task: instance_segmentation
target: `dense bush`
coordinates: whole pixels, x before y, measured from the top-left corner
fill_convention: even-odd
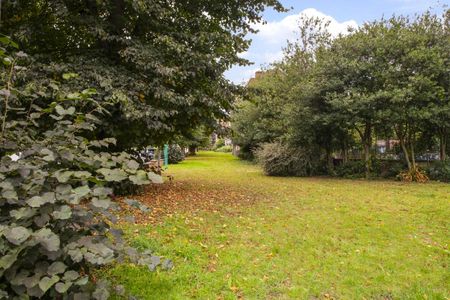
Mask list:
[[[223,146],[222,146],[218,148],[214,151],[219,152],[228,153],[233,151],[231,150],[233,150],[231,145],[225,145]]]
[[[112,189],[107,187],[108,183],[128,181],[138,184],[162,181],[159,176],[139,169],[139,164],[126,153],[113,153],[107,150],[116,141],[112,139],[97,140],[88,138],[104,109],[90,97],[96,91],[88,90],[78,93],[60,94],[55,82],[51,87],[54,101],[47,107],[38,105],[45,92],[31,89],[22,91],[14,88],[14,83],[17,62],[24,54],[20,52],[14,55],[6,56],[3,49],[0,55],[4,63],[1,74],[1,110],[3,114],[0,138],[0,298],[13,299],[27,299],[31,297],[44,297],[50,299],[90,299],[107,299],[109,294],[107,284],[99,282],[95,287],[89,278],[89,270],[112,262],[119,257],[131,259],[134,263],[144,264],[153,269],[161,263],[159,258],[148,254],[142,255],[125,244],[121,237],[121,232],[109,227],[118,220],[114,215],[117,205],[111,201]],[[73,102],[95,104],[96,108],[89,113],[77,113]],[[18,159],[13,160],[10,155],[17,155]]]
[[[373,160],[372,163],[372,170],[374,175],[378,177],[385,178],[396,178],[400,173],[406,169],[407,169],[407,165],[402,161],[386,160]]]
[[[247,145],[245,146],[240,146],[240,148],[238,153],[238,157],[243,160],[251,161],[255,161],[256,160],[255,155],[255,149],[251,148]]]
[[[254,152],[258,162],[261,164],[265,174],[272,176],[309,176],[318,174],[323,168],[314,155],[303,149],[290,147],[281,143],[268,143],[263,145]]]
[[[354,161],[349,161],[340,165],[336,166],[334,170],[335,176],[347,178],[357,178],[364,177],[365,169],[365,165],[364,161],[360,160],[356,160]]]
[[[380,160],[372,158],[371,161],[371,173],[370,173],[372,177],[391,178],[395,178],[403,171],[408,167],[404,163],[400,161],[384,160]],[[363,160],[354,160],[342,164],[335,167],[334,171],[334,175],[339,177],[350,178],[363,178],[365,175],[365,164]]]
[[[178,145],[170,145],[169,148],[169,155],[168,160],[170,164],[176,164],[184,160],[185,158],[184,152],[182,148]]]
[[[449,162],[448,160],[443,162],[439,161],[433,162],[430,167],[427,168],[426,171],[430,179],[445,182],[450,182],[450,160]]]

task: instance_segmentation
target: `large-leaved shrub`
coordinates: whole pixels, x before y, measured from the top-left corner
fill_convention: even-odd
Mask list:
[[[1,71],[0,107],[2,117],[0,131],[0,299],[27,299],[31,297],[54,299],[108,299],[108,285],[101,281],[95,286],[89,277],[90,270],[113,262],[118,259],[129,259],[136,263],[148,265],[152,270],[161,263],[160,258],[147,253],[141,254],[126,245],[121,237],[121,232],[110,227],[118,220],[114,213],[119,207],[110,200],[113,190],[110,184],[128,181],[141,185],[152,182],[161,182],[161,178],[155,174],[139,169],[139,164],[126,153],[113,153],[107,149],[116,141],[112,139],[96,140],[90,137],[98,121],[97,116],[105,110],[91,99],[94,90],[59,95],[56,83],[51,86],[53,101],[47,106],[42,98],[49,93],[32,87],[26,90],[14,89],[16,74],[20,69],[18,62],[26,55],[20,52],[13,55],[5,54],[6,47],[16,45],[8,41],[0,53],[3,64]],[[76,112],[75,103],[85,103],[94,108],[87,113]]]

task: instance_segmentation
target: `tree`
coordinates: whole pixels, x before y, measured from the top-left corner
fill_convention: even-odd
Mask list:
[[[185,134],[186,130],[224,118],[231,106],[239,89],[224,78],[223,72],[235,64],[248,64],[246,60],[239,58],[237,54],[246,50],[250,42],[244,38],[248,32],[254,32],[250,24],[261,20],[261,13],[268,5],[281,12],[283,8],[277,0],[221,1],[204,0],[86,0],[26,0],[13,3],[6,2],[2,7],[2,32],[11,36],[36,60],[27,73],[28,79],[33,79],[36,85],[46,85],[54,80],[58,81],[62,90],[80,90],[88,85],[98,91],[95,100],[113,103],[108,117],[103,119],[103,125],[96,132],[98,137],[113,136],[118,139],[117,148],[123,149],[163,143],[177,134]],[[61,74],[78,73],[77,79],[66,82]]]
[[[272,142],[282,137],[285,133],[287,129],[287,113],[291,104],[285,101],[286,97],[283,80],[284,76],[278,69],[262,72],[247,85],[248,92],[245,98],[238,102],[232,116],[232,127],[234,134],[233,139],[234,143],[240,146],[240,156],[247,159],[254,159],[253,151],[257,149],[260,144]]]
[[[300,37],[298,41],[289,45],[282,61],[271,66],[260,79],[252,81],[251,85],[257,87],[251,102],[243,102],[241,111],[235,113],[235,129],[239,144],[255,148],[258,143],[286,142],[294,149],[304,146],[304,153],[314,153],[327,162],[329,174],[334,174],[332,157],[339,151],[344,152],[344,162],[350,146],[356,144],[364,151],[365,178],[370,178],[373,143],[375,136],[398,139],[408,170],[405,177],[420,180],[425,178],[416,165],[417,150],[439,149],[441,159],[445,161],[448,145],[450,114],[450,103],[448,92],[450,86],[449,69],[449,13],[447,9],[442,17],[429,12],[410,18],[401,16],[366,24],[332,40],[317,20],[300,21]]]
[[[322,86],[326,93],[327,102],[332,107],[329,115],[332,122],[338,122],[341,129],[356,131],[360,138],[364,154],[365,174],[367,180],[370,176],[371,149],[373,141],[373,134],[378,121],[377,113],[380,106],[380,94],[381,84],[377,74],[381,67],[376,53],[380,36],[380,25],[375,23],[365,25],[347,36],[342,36],[335,40],[330,48],[321,54],[317,63]]]
[[[449,48],[448,38],[443,44],[439,39],[445,36],[444,32],[448,32],[444,20],[427,13],[411,21],[405,17],[391,18],[386,24],[383,36],[383,47],[380,47],[381,54],[385,61],[383,71],[381,75],[384,81],[384,88],[385,98],[383,114],[385,119],[392,127],[400,143],[409,171],[414,174],[417,169],[416,158],[416,146],[418,137],[423,134],[429,124],[434,129],[435,133],[440,139],[441,157],[445,159],[445,145],[446,133],[450,116],[448,92],[448,53],[444,50]]]
[[[240,103],[239,109],[234,112],[232,124],[235,132],[234,141],[241,146],[241,153],[252,158],[252,151],[262,144],[275,142],[292,143],[297,147],[302,146],[309,146],[315,129],[322,120],[316,120],[312,114],[310,98],[306,99],[305,94],[313,91],[308,85],[311,78],[309,74],[314,64],[316,49],[327,45],[330,41],[330,35],[327,30],[328,23],[324,22],[318,18],[310,18],[304,17],[299,20],[299,36],[297,40],[289,43],[284,50],[285,56],[282,61],[274,63],[269,69],[262,72],[248,84],[249,94],[248,98]],[[317,121],[306,129],[304,121],[313,119]],[[315,138],[319,139],[324,136],[318,133]]]
[[[331,117],[331,106],[327,101],[327,94],[335,88],[332,83],[327,81],[321,74],[321,70],[318,63],[328,51],[332,44],[332,39],[328,29],[329,23],[317,18],[304,18],[299,21],[300,34],[297,41],[288,45],[285,58],[283,62],[285,73],[285,81],[292,83],[287,93],[291,103],[289,111],[288,142],[296,147],[309,148],[316,156],[325,160],[329,174],[333,174],[333,166],[332,154],[339,143],[335,137],[344,135],[337,123]]]
[[[450,79],[450,74],[448,71],[450,68],[450,60],[448,54],[450,51],[450,44],[449,40],[450,32],[450,10],[447,10],[441,18],[435,15],[428,13],[420,17],[415,21],[414,28],[416,34],[421,34],[426,36],[426,41],[424,41],[428,46],[433,54],[432,58],[433,62],[428,68],[428,73],[435,82],[435,89],[440,89],[433,96],[433,101],[429,108],[431,116],[427,118],[427,122],[431,125],[432,131],[435,131],[439,140],[439,149],[441,162],[447,160],[447,150],[450,146],[450,101],[449,97]]]
[[[182,147],[186,147],[189,151],[189,155],[195,155],[199,148],[206,148],[211,146],[211,141],[212,129],[202,126],[197,128],[193,128],[184,135],[174,139],[174,142]]]

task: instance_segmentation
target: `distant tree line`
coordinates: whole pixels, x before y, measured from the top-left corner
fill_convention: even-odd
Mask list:
[[[433,149],[439,153],[441,161],[446,161],[448,157],[450,134],[450,102],[449,98],[450,76],[450,34],[449,29],[450,11],[445,9],[442,15],[429,12],[412,17],[398,16],[365,24],[343,35],[333,38],[327,30],[328,23],[316,18],[303,18],[300,22],[298,41],[288,44],[282,61],[274,64],[248,83],[249,92],[246,98],[241,100],[233,116],[234,142],[241,146],[241,157],[252,159],[257,152],[263,160],[281,163],[286,170],[292,170],[288,165],[302,165],[298,161],[292,164],[289,160],[294,158],[290,155],[278,161],[273,146],[267,147],[266,143],[278,143],[284,149],[297,153],[295,159],[302,157],[310,167],[307,173],[304,168],[300,175],[322,174],[336,174],[336,167],[332,160],[338,153],[344,165],[350,164],[349,153],[351,149],[360,149],[365,177],[369,178],[374,167],[373,151],[375,138],[395,140],[406,171],[403,175],[411,180],[420,180],[422,174],[416,161],[417,154]]]

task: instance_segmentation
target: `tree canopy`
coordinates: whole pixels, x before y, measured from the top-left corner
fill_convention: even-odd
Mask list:
[[[280,11],[284,9],[277,0],[225,1],[199,0],[85,0],[32,0],[4,3],[2,7],[1,33],[8,35],[33,57],[34,64],[25,75],[37,85],[44,85],[52,81],[59,81],[61,89],[80,90],[90,87],[97,90],[96,100],[112,102],[109,117],[103,119],[104,124],[97,132],[98,137],[113,136],[118,139],[118,146],[123,149],[161,143],[200,125],[209,125],[226,116],[225,112],[229,110],[239,89],[224,78],[223,72],[235,64],[248,64],[246,60],[239,58],[238,53],[245,51],[250,41],[245,38],[246,34],[254,31],[250,24],[261,20],[261,13],[268,5]],[[76,79],[68,82],[63,79],[62,74],[75,73]]]
[[[447,9],[441,16],[429,12],[413,17],[396,16],[366,24],[334,39],[327,35],[326,24],[313,19],[300,21],[300,35],[298,41],[288,46],[283,61],[275,64],[252,82],[250,86],[256,87],[252,100],[241,104],[244,109],[235,113],[236,142],[242,145],[244,154],[267,142],[283,141],[294,147],[314,149],[317,156],[322,158],[331,174],[333,166],[330,160],[331,154],[342,156],[346,163],[350,148],[362,149],[367,179],[370,175],[375,137],[398,141],[403,159],[411,173],[418,168],[415,159],[419,151],[438,149],[441,160],[445,160],[448,147],[450,112],[449,89],[450,85],[449,64],[450,37],[449,26],[450,13]]]

